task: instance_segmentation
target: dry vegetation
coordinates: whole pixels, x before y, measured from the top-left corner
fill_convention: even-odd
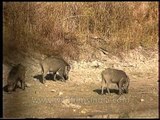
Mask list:
[[[46,55],[60,55],[68,58],[74,60],[80,60],[82,59],[89,60],[97,58],[98,51],[101,50],[109,52],[109,53],[118,55],[123,52],[126,52],[137,47],[141,46],[145,49],[156,49],[158,41],[158,2],[3,2],[3,48],[5,56],[10,56],[16,52],[20,52],[28,53],[33,51],[39,53]]]
[[[11,63],[16,64],[20,62],[27,67],[26,78],[26,82],[28,86],[25,91],[19,89],[11,95],[3,91],[3,109],[5,118],[47,118],[63,117],[108,118],[158,118],[158,74],[158,19],[159,15],[158,6],[158,2],[3,2],[3,86],[7,85],[7,79],[8,73],[12,67]],[[47,80],[44,86],[38,79],[32,78],[40,72],[39,60],[40,62],[45,56],[58,55],[63,57],[71,66],[71,70],[69,74],[69,80],[65,83],[58,81]],[[124,70],[130,78],[129,94],[126,94],[120,97],[116,94],[112,93],[112,96],[104,95],[100,95],[101,71],[107,67],[112,67],[118,69]],[[76,99],[83,98],[86,100],[99,99],[106,100],[110,100],[110,103],[102,102],[75,103],[69,99],[73,97],[78,98]],[[128,102],[116,103],[112,101],[124,98]],[[63,100],[55,103],[53,98]],[[37,104],[36,100],[41,102]]]

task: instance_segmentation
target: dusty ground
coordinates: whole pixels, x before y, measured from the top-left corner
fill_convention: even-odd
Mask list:
[[[140,118],[159,118],[158,111],[158,57],[154,60],[152,59],[142,63],[135,60],[135,65],[130,65],[128,62],[127,66],[121,63],[121,66],[115,66],[116,64],[113,65],[109,60],[99,63],[101,62],[84,63],[86,62],[76,63],[72,63],[72,69],[70,72],[70,79],[66,82],[48,80],[45,85],[38,80],[31,77],[37,72],[31,69],[28,71],[26,79],[28,86],[25,91],[24,91],[19,88],[14,92],[10,94],[3,92],[3,113],[5,118],[66,118],[70,117],[71,118],[79,117],[86,118]],[[117,92],[117,88],[114,84],[110,86],[112,93],[111,95],[100,95],[101,80],[100,73],[105,67],[110,67],[110,66],[121,69],[126,71],[130,79],[129,93],[120,96],[116,94]],[[4,79],[3,86],[6,86],[6,81]],[[115,63],[120,64],[116,62]]]

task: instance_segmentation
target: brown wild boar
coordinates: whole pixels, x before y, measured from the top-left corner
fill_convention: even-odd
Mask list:
[[[25,77],[26,69],[22,64],[18,64],[14,66],[13,67],[9,73],[7,80],[8,92],[14,91],[16,88],[19,81],[21,83],[21,87],[24,91],[25,89]]]
[[[65,61],[64,60],[64,59],[56,57],[50,56],[52,57],[48,57],[43,60],[40,64],[42,71],[43,81],[42,81],[44,84],[46,80],[45,77],[46,76],[48,72],[52,72],[54,76],[54,80],[58,80],[56,78],[57,76],[61,77],[61,80],[64,81],[68,79],[68,75],[71,68],[69,64]]]
[[[129,82],[130,82],[129,78],[124,71],[110,68],[106,68],[108,69],[103,70],[101,74],[102,76],[102,83],[101,90],[101,94],[103,94],[103,92],[105,85],[106,85],[108,93],[110,94],[109,86],[112,82],[113,83],[117,84],[119,91],[119,93],[120,95],[124,93],[124,92],[127,93],[128,93]]]

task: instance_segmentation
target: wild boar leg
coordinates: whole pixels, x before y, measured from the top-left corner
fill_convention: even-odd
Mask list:
[[[23,73],[20,78],[19,81],[20,79],[21,87],[24,91],[25,89],[25,73]]]
[[[102,76],[102,84],[101,82],[102,85],[101,90],[101,94],[104,94],[103,90],[104,92],[104,87],[108,88],[107,89],[107,91],[110,95],[109,84],[106,80],[106,78],[105,80],[103,74]],[[107,79],[108,79],[108,78],[107,77]]]
[[[16,91],[16,88],[18,84],[18,80],[16,80],[16,81],[13,85],[13,91]]]
[[[56,73],[54,76],[54,80],[58,81],[57,80],[57,77],[56,79],[57,75]]]
[[[21,81],[21,86],[22,90],[25,90],[25,82]]]
[[[119,82],[119,94],[120,96],[123,92],[122,90],[123,86],[123,82],[125,82],[123,80],[125,79],[121,78],[121,80]]]
[[[103,96],[104,92],[103,94],[104,89],[103,85],[102,87],[101,85],[101,93]]]
[[[66,82],[66,81],[63,76],[61,76],[61,80],[62,82]]]
[[[46,82],[46,78],[45,77],[47,74],[47,72],[44,72],[42,75],[42,83],[45,84]]]
[[[24,91],[25,89],[25,81],[24,80],[20,80],[21,84],[21,87]]]
[[[106,82],[103,77],[102,75],[101,89],[101,93],[103,96],[104,92],[104,88],[106,84]]]
[[[59,68],[55,74],[54,79],[58,80],[56,79],[56,75],[58,75],[60,78],[61,76],[61,81],[66,82],[64,78],[61,70],[63,69],[61,68]]]
[[[109,88],[109,84],[107,84],[107,91],[109,95],[111,94]]]

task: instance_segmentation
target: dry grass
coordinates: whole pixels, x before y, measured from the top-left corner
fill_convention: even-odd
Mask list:
[[[59,55],[73,59],[79,60],[80,56],[84,55],[87,59],[91,59],[95,56],[93,54],[100,48],[104,49],[111,53],[116,54],[136,48],[140,46],[146,49],[154,49],[157,47],[158,39],[158,2],[3,2],[3,45],[4,55],[11,55],[13,51],[20,51],[25,52],[32,51],[43,54],[48,55]],[[86,52],[89,54],[86,56]]]

